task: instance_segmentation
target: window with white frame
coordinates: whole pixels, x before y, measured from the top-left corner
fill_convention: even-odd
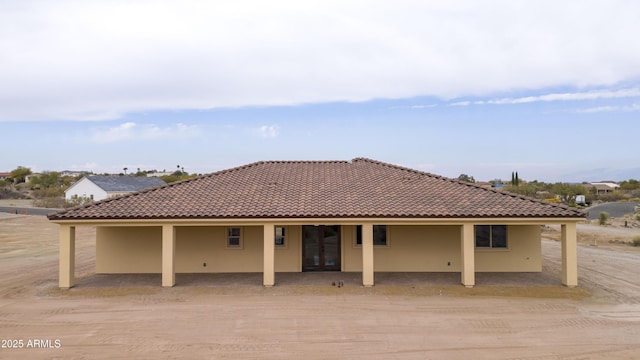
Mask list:
[[[278,247],[286,247],[286,228],[282,226],[276,226],[275,229],[275,246]]]
[[[388,234],[386,225],[373,225],[373,246],[388,246]],[[362,246],[362,226],[357,224],[356,229],[356,246]]]
[[[475,225],[475,244],[476,248],[495,249],[507,249],[507,225]]]
[[[237,249],[242,248],[242,228],[240,227],[228,227],[227,230],[227,238],[226,247],[229,248],[233,248]]]

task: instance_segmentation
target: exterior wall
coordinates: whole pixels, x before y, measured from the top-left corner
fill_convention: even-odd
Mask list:
[[[263,272],[263,242],[262,227],[242,227],[241,248],[226,248],[226,227],[221,226],[205,227],[176,227],[176,273],[248,272]]]
[[[541,230],[539,225],[531,225],[529,226],[509,226],[507,235],[508,249],[496,249],[492,250],[476,249],[475,262],[477,272],[542,272],[541,241]]]
[[[374,271],[391,272],[461,272],[460,226],[437,226],[388,226],[388,247],[374,246]],[[508,249],[497,249],[493,250],[475,249],[475,272],[540,272],[542,267],[541,262],[541,238],[539,225],[531,226],[508,226]],[[360,246],[355,246],[355,226],[343,226],[342,238],[343,242],[343,257],[342,270],[346,272],[362,271],[362,251]]]
[[[461,272],[460,226],[388,226],[388,247],[374,247],[374,272]],[[226,247],[226,226],[177,226],[176,231],[176,273],[255,272],[263,272],[263,232],[261,226],[242,226],[242,249],[230,249]],[[162,268],[162,227],[97,227],[96,273],[160,273]],[[475,272],[540,272],[542,268],[540,227],[536,225],[508,227],[508,249],[475,249]],[[275,247],[275,272],[300,272],[302,255],[301,226],[286,226],[286,247]],[[362,271],[362,248],[355,245],[356,226],[342,226],[341,241],[342,271],[349,272]]]
[[[284,247],[275,247],[275,272],[302,272],[302,226],[286,226],[285,229],[286,238]]]
[[[199,226],[183,227],[177,226],[176,231],[176,240],[175,261],[177,273],[255,272],[263,272],[263,231],[261,226],[250,226],[242,227],[242,249],[226,248],[226,226]],[[96,262],[96,273],[160,273],[162,264],[162,227],[97,227]],[[286,230],[286,247],[275,247],[276,272],[301,272],[301,242],[299,226],[288,226]]]
[[[82,178],[68,189],[65,193],[65,200],[71,200],[74,195],[80,198],[90,198],[93,194],[93,200],[97,201],[105,199],[109,197],[106,191],[99,187],[94,183],[86,178]]]
[[[97,227],[96,232],[96,273],[160,273],[162,269],[162,227]]]

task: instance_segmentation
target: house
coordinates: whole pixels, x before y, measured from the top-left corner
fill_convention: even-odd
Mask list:
[[[63,177],[78,177],[80,176],[89,173],[86,171],[82,171],[68,170],[64,170],[60,172],[60,176]]]
[[[159,172],[147,173],[146,177],[157,177],[170,176],[174,173],[165,171],[163,172]]]
[[[108,198],[138,191],[167,184],[159,178],[154,178],[127,176],[86,176],[81,179],[69,187],[65,192],[65,198],[68,202],[74,199],[90,199],[94,201],[104,200]]]
[[[5,180],[11,177],[11,173],[9,172],[0,172],[0,180]]]
[[[596,195],[609,193],[614,191],[620,188],[620,185],[617,184],[613,182],[595,182],[590,184],[595,190],[596,191]]]
[[[263,272],[263,286],[274,286],[278,272],[327,271],[361,272],[363,286],[374,286],[375,272],[460,272],[463,286],[475,286],[475,272],[540,272],[542,268],[541,243],[541,224],[561,224],[562,241],[562,284],[577,287],[576,223],[585,219],[585,213],[559,204],[554,204],[365,158],[357,158],[350,161],[272,161],[258,162],[48,215],[51,222],[60,224],[60,288],[70,288],[74,283],[75,228],[81,226],[96,226],[96,272],[108,274],[125,273],[162,273],[162,286],[175,286],[175,273],[200,273]]]

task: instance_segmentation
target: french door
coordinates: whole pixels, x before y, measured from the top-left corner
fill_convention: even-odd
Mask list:
[[[341,271],[340,258],[340,231],[341,227],[338,225],[326,225],[316,226],[306,225],[302,227],[303,238],[302,236],[303,248],[303,260],[302,271]]]

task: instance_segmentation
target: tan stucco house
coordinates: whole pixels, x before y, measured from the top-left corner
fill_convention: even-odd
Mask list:
[[[463,286],[475,286],[475,272],[540,272],[542,268],[541,243],[541,225],[556,224],[562,228],[562,284],[569,286],[577,286],[576,223],[585,219],[585,213],[570,208],[364,158],[357,158],[350,161],[269,161],[250,164],[52,214],[48,219],[60,225],[60,288],[70,288],[74,283],[75,229],[79,226],[96,226],[96,272],[109,274],[126,273],[162,273],[162,286],[174,286],[176,273],[209,273],[262,272],[264,286],[276,285],[278,272],[327,271],[361,272],[363,286],[374,286],[375,272],[460,272]]]

